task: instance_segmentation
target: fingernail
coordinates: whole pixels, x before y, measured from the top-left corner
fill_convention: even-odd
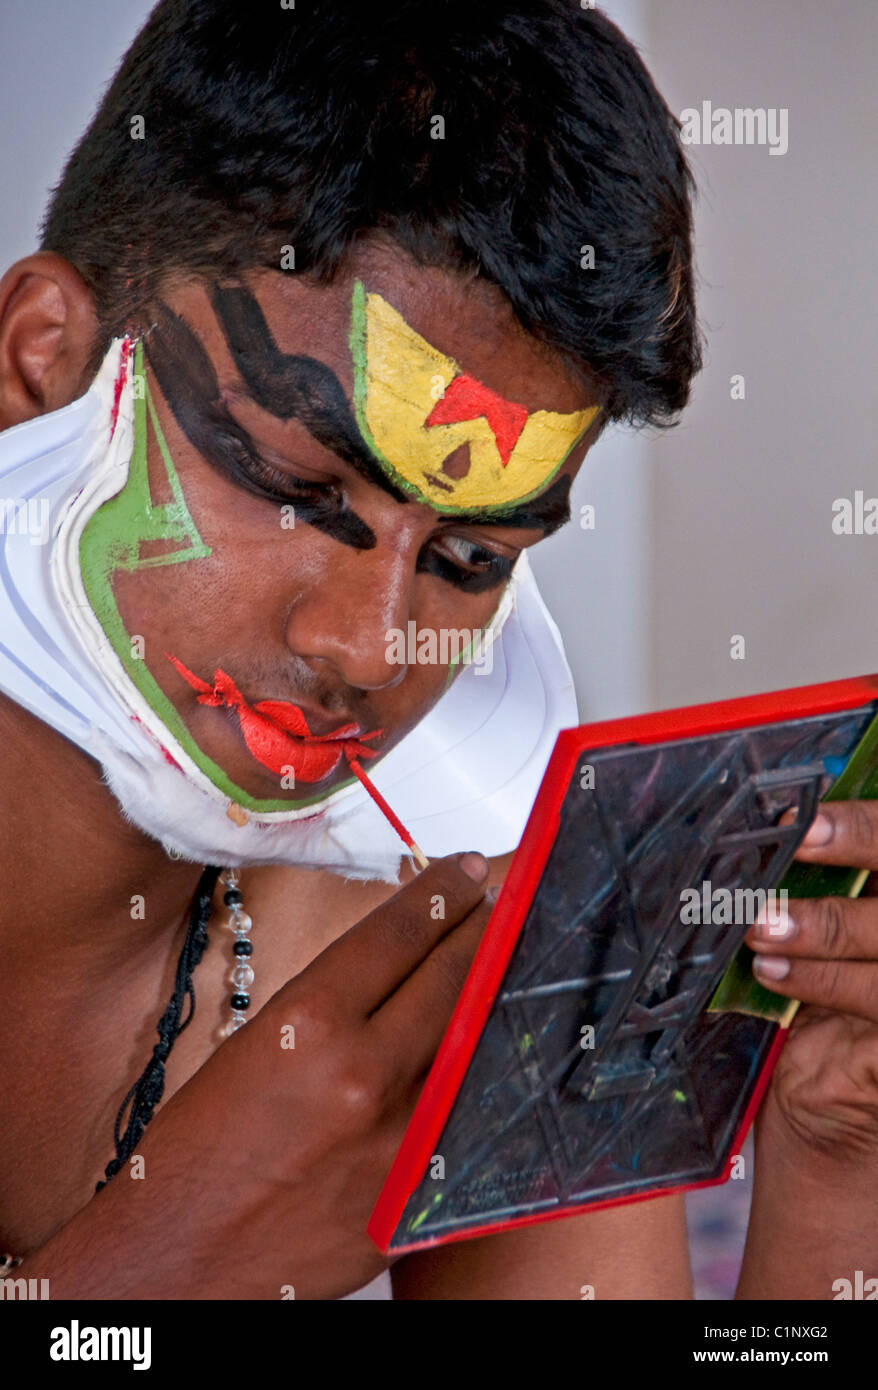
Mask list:
[[[781,957],[759,956],[754,959],[753,968],[754,973],[759,977],[767,980],[776,981],[784,980],[790,973],[790,961],[786,958]]]
[[[816,818],[801,843],[804,848],[821,847],[829,843],[833,835],[833,825],[831,819],[821,812]]]
[[[472,879],[477,882],[483,881],[488,874],[489,866],[487,859],[480,852],[465,852],[459,860],[459,867]]]
[[[761,939],[782,939],[792,937],[797,929],[795,923],[786,909],[780,908],[769,910],[763,907],[757,915],[754,925],[757,936]]]

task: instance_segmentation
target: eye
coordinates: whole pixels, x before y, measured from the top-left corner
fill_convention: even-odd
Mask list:
[[[464,538],[452,535],[443,536],[443,545],[468,568],[486,569],[495,561],[510,558],[498,554],[477,543]]]
[[[434,574],[458,588],[467,592],[478,593],[495,587],[509,578],[517,556],[502,555],[466,538],[448,534],[444,534],[422,553],[417,568]]]
[[[302,478],[285,470],[275,468],[240,439],[228,434],[225,440],[230,454],[248,482],[254,485],[259,492],[278,502],[285,500],[309,500],[339,506],[343,501],[341,490],[335,485]]]
[[[285,470],[277,469],[263,460],[257,459],[258,470],[262,481],[267,483],[272,492],[295,499],[309,498],[323,501],[329,504],[341,506],[343,501],[341,489],[336,485],[302,478]]]

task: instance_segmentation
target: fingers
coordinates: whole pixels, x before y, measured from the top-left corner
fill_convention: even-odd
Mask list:
[[[864,961],[878,960],[878,906],[874,899],[849,899],[836,896],[790,900],[786,909],[771,914],[767,921],[755,923],[745,938],[753,950],[763,955],[830,960],[836,958]]]
[[[878,803],[870,801],[840,801],[822,803],[820,810],[795,855],[800,861],[872,870],[878,869]]]
[[[878,1023],[878,962],[832,960],[824,961],[778,956],[758,956],[754,962],[754,974],[761,984],[775,993],[837,1012]]]
[[[846,1013],[870,1021],[878,1021],[878,907],[867,882],[867,896],[852,899],[836,896],[790,901],[786,910],[749,930],[746,940],[756,954],[752,970],[757,979],[774,992],[836,1012]],[[867,801],[824,802],[795,856],[800,861],[871,871],[878,869],[878,803]]]
[[[873,899],[862,901],[832,896],[823,898],[791,900],[786,908],[751,927],[746,939],[756,954],[753,967],[754,977],[772,991],[816,1006],[878,1022],[878,906]]]
[[[438,859],[391,898],[382,903],[325,950],[292,984],[319,994],[324,989],[335,1010],[341,1009],[349,1017],[363,1020],[379,1007],[408,977],[440,941],[484,896],[490,866],[482,854],[469,852]]]
[[[386,1049],[388,1055],[405,1058],[405,1074],[410,1082],[419,1077],[430,1067],[464,984],[493,909],[496,893],[492,890],[467,918],[441,941],[405,983],[370,1020],[370,1028],[378,1046]]]

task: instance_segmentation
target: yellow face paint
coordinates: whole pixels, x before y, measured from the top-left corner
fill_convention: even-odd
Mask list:
[[[597,415],[598,405],[572,414],[530,411],[491,392],[414,331],[391,305],[355,282],[350,342],[354,365],[354,401],[360,432],[384,470],[403,489],[441,512],[456,513],[479,509],[503,510],[531,498],[545,488]]]

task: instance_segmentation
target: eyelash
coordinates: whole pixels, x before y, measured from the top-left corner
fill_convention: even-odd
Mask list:
[[[278,497],[291,501],[310,495],[316,500],[338,504],[341,500],[341,492],[335,485],[310,482],[275,468],[236,439],[236,456],[245,468],[250,479],[263,489],[263,495],[270,496],[270,500],[277,501]],[[509,577],[516,558],[498,554],[463,537],[447,536],[447,542],[471,547],[477,553],[471,557],[470,565],[480,560],[485,561],[478,568],[450,563],[450,567],[464,582],[467,578],[479,580],[490,574],[498,583]],[[439,558],[448,560],[440,553]]]
[[[340,501],[341,495],[335,485],[314,483],[273,467],[258,455],[242,445],[237,452],[244,465],[249,476],[263,487],[266,494],[274,501],[280,499],[292,501],[305,495],[309,494],[321,500]]]

